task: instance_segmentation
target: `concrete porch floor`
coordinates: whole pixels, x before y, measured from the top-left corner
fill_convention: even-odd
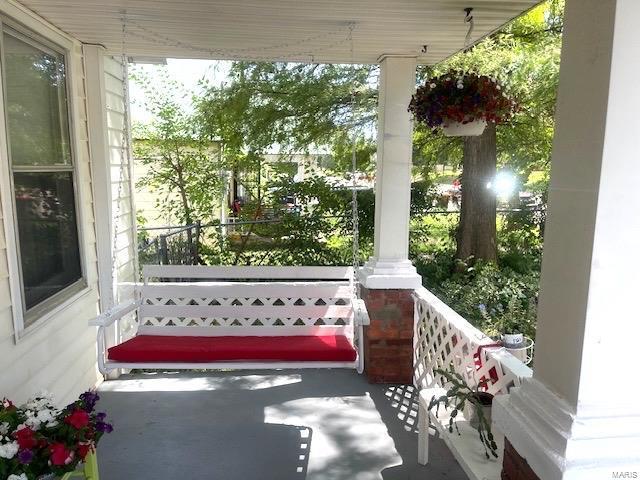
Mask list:
[[[348,370],[288,370],[277,371],[136,374],[105,382],[100,387],[100,410],[106,411],[115,428],[113,433],[102,438],[98,451],[101,480],[362,480],[432,480],[439,479],[468,480],[442,441],[435,439],[430,443],[430,465],[421,467],[417,462],[417,405],[412,387],[370,385],[363,376]]]

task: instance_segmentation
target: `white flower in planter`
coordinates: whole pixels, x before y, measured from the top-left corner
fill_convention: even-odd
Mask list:
[[[7,434],[9,430],[9,424],[6,422],[2,422],[4,423],[0,423],[0,437]]]
[[[3,458],[10,459],[14,457],[18,451],[19,447],[16,441],[4,444],[0,444],[0,457]]]
[[[28,477],[26,476],[27,475],[23,473],[19,475],[12,474],[9,476],[7,480],[28,480]]]
[[[31,411],[27,411],[26,413],[27,417],[24,423],[33,430],[36,431],[39,429],[42,422],[38,417],[37,414]]]
[[[33,399],[29,400],[23,407],[32,410],[40,410],[44,408],[51,408],[53,404],[53,396],[50,392],[42,391],[36,395]]]
[[[57,411],[50,409],[44,409],[40,411],[39,411],[37,415],[38,420],[43,423],[53,421],[55,417],[58,413]]]

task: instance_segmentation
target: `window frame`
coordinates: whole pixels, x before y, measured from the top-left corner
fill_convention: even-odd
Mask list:
[[[1,173],[0,186],[5,234],[14,329],[14,338],[16,343],[30,333],[37,330],[60,312],[90,291],[87,279],[87,262],[84,232],[83,191],[80,186],[82,178],[79,167],[79,150],[76,120],[78,113],[75,95],[76,89],[74,74],[75,69],[74,42],[61,36],[53,40],[35,26],[26,26],[0,13],[0,161]],[[6,99],[4,34],[8,29],[10,34],[15,33],[17,38],[45,52],[54,52],[63,56],[65,64],[65,81],[67,116],[69,141],[70,165],[12,166],[11,153],[8,135],[8,122],[5,104]],[[14,180],[14,172],[71,172],[73,185],[75,217],[78,241],[78,252],[80,263],[80,279],[27,310],[25,304],[25,300],[16,211]]]

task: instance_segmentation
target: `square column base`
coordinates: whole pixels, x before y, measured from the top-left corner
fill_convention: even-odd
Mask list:
[[[511,444],[507,438],[505,442],[503,458],[503,466],[501,474],[501,480],[540,480],[540,479],[531,468],[525,459],[521,457]]]
[[[598,405],[581,405],[578,413],[563,399],[555,394],[535,378],[523,379],[521,386],[511,389],[509,394],[495,396],[492,411],[493,423],[508,439],[518,457],[526,463],[540,480],[600,480],[604,478],[635,478],[631,474],[640,475],[640,412],[632,392],[627,399],[624,394],[607,396],[610,388],[603,384],[603,403]],[[615,400],[621,397],[628,404],[616,404]],[[505,469],[511,468],[507,463],[505,450]],[[512,479],[508,475],[502,479]],[[523,465],[516,459],[518,466]]]
[[[358,275],[360,284],[364,287],[370,289],[406,289],[413,290],[422,286],[422,280],[410,260],[393,260],[377,259],[372,257],[359,271]]]

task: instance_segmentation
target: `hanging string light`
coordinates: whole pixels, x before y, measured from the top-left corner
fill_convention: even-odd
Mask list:
[[[125,179],[125,170],[130,163],[129,124],[129,107],[127,42],[127,20],[126,11],[122,11],[121,50],[120,59],[122,70],[122,81],[123,115],[122,134],[120,144],[120,164],[117,195],[115,199],[116,203],[116,209],[111,219],[113,227],[112,258],[112,264],[111,268],[112,278],[112,282],[113,300],[117,300],[118,284],[117,260],[119,228],[121,212],[121,201]],[[134,281],[138,278],[137,274],[138,266],[134,262]]]
[[[266,46],[228,49],[215,48],[196,45],[178,39],[157,31],[134,20],[128,19],[129,26],[133,25],[137,30],[129,28],[128,35],[159,45],[181,48],[185,50],[216,57],[231,59],[237,58],[258,60],[273,61],[274,56],[266,53],[273,51],[285,51],[293,48],[298,49],[278,56],[282,61],[291,60],[298,60],[309,58],[313,62],[317,54],[340,46],[350,41],[350,36],[354,26],[352,22],[327,32],[307,37],[294,41]],[[314,43],[334,38],[339,37],[334,41],[327,44],[313,46]]]

